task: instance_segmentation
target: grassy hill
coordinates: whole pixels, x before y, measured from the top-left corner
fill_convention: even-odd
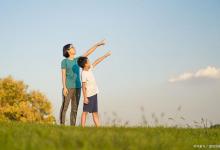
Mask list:
[[[51,125],[29,124],[12,122],[13,123],[0,123],[0,150],[21,150],[25,149],[30,150],[76,150],[74,149],[91,150],[97,149],[104,150],[122,150],[130,150],[155,149],[199,149],[199,146],[205,146],[207,150],[208,147],[214,145],[220,148],[220,129],[192,129],[188,128],[183,129],[179,128],[165,128],[161,127],[149,128],[141,128],[109,127],[97,128],[89,127],[87,128]]]

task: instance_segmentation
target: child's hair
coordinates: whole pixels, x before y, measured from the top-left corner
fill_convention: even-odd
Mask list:
[[[77,61],[78,65],[82,68],[84,68],[86,63],[87,63],[88,58],[86,57],[81,57],[83,56],[79,57]]]
[[[66,44],[63,48],[63,56],[67,58],[69,57],[69,55],[68,51],[72,45],[73,44]]]

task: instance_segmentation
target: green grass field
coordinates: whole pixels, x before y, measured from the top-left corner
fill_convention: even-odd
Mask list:
[[[116,127],[107,127],[99,128],[89,127],[87,128],[51,125],[29,124],[19,123],[14,122],[12,123],[0,123],[0,150],[18,150],[22,149],[31,150],[76,150],[74,149],[91,150],[97,149],[102,150],[108,150],[110,149],[115,150],[120,149],[124,150],[135,149],[139,150],[146,149],[176,149],[174,150],[185,149],[187,150],[192,149],[201,149],[197,146],[207,146],[203,149],[208,149],[208,146],[214,145],[220,148],[220,129],[193,129],[169,128],[157,127],[153,128],[141,127],[134,128]]]

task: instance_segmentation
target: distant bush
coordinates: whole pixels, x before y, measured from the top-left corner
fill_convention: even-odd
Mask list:
[[[209,128],[220,128],[220,124],[215,124],[216,125],[213,125]]]
[[[14,80],[11,76],[1,79],[0,80],[0,121],[13,121],[26,122],[47,123],[55,123],[55,119],[53,115],[52,114],[52,109],[51,104],[48,100],[45,95],[38,91],[33,91],[29,92],[27,91],[28,87],[27,85],[22,82],[24,81],[18,81]]]

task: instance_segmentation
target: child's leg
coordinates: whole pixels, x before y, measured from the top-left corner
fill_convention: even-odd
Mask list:
[[[82,127],[85,127],[86,120],[87,114],[89,112],[83,112],[81,118],[81,123]]]
[[[99,128],[99,117],[98,112],[94,112],[93,114],[92,112],[93,118],[93,120],[97,128],[98,126]]]

